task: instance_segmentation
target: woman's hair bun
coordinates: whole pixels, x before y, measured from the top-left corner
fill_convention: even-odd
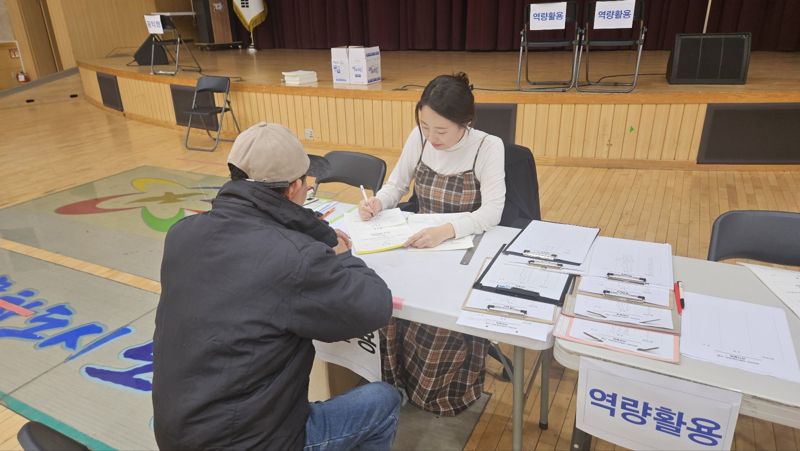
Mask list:
[[[465,72],[458,72],[453,75],[453,78],[461,82],[465,85],[471,90],[473,89],[473,85],[470,82],[469,78]]]

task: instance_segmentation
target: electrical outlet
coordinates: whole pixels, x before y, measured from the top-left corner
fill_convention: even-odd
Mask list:
[[[309,128],[306,128],[304,131],[304,136],[306,140],[313,140],[314,138],[314,134],[313,129]]]

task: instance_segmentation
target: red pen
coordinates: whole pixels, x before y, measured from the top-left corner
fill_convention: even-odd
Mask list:
[[[681,316],[684,305],[684,295],[682,287],[682,281],[677,281],[674,285],[674,289],[676,305],[678,314]]]

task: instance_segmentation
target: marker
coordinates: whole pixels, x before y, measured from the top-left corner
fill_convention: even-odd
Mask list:
[[[678,284],[680,291],[679,305],[680,307],[678,311],[680,314],[685,308],[685,293],[682,281],[678,281]]]

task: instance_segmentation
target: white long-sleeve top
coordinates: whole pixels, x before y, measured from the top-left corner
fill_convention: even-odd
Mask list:
[[[427,141],[422,153],[422,141],[419,128],[414,128],[409,134],[398,162],[387,181],[376,195],[384,209],[394,208],[403,196],[408,193],[421,152],[423,162],[440,175],[453,175],[472,169],[474,161],[476,178],[480,183],[481,205],[476,211],[459,217],[451,222],[457,239],[470,234],[483,232],[500,223],[505,200],[504,146],[500,138],[475,129],[469,128],[460,141],[450,148],[444,149],[436,149]],[[478,151],[477,161],[474,159]]]

